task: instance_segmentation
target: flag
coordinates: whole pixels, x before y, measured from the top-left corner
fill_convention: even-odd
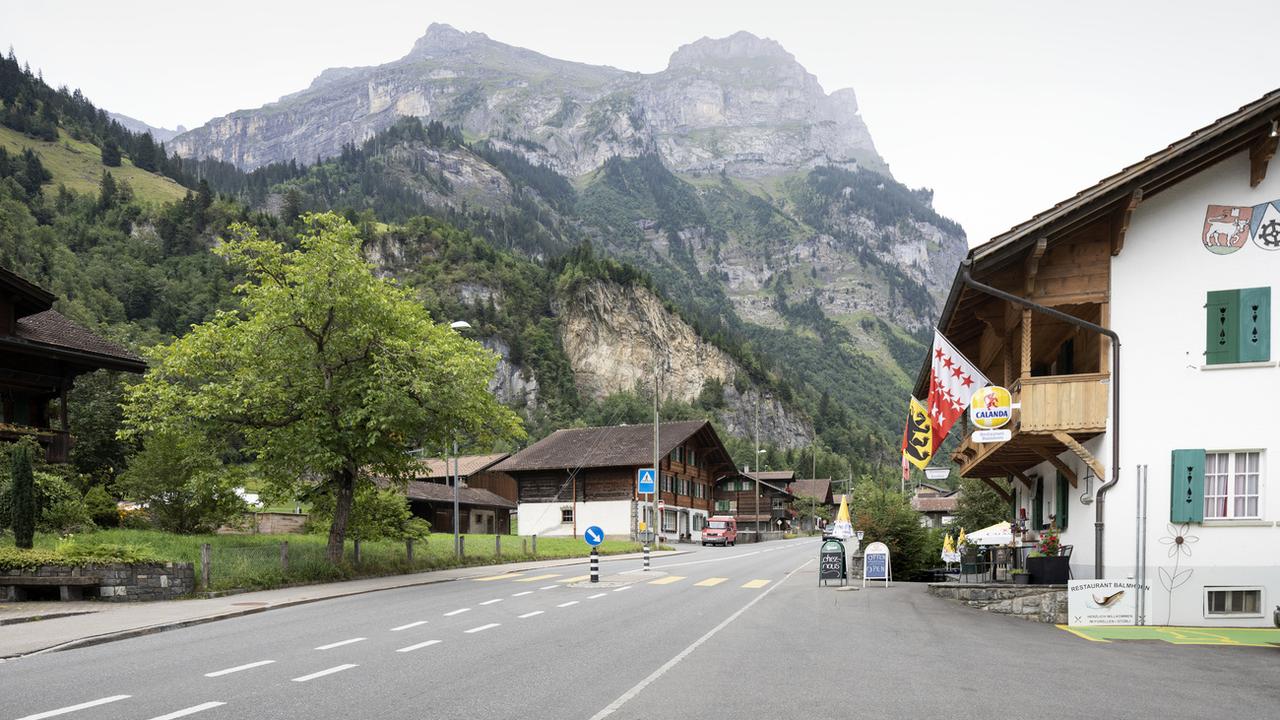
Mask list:
[[[915,397],[910,397],[909,415],[903,438],[902,450],[904,473],[909,472],[908,462],[924,471],[932,459],[934,448],[932,440],[932,424],[930,416],[924,407]]]
[[[931,356],[931,372],[928,410],[932,423],[932,449],[936,451],[952,426],[964,413],[974,392],[990,383],[988,379],[943,336],[935,330],[935,338]]]

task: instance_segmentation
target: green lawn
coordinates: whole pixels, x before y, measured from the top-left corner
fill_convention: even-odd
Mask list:
[[[136,197],[147,202],[167,202],[181,199],[187,190],[171,179],[136,168],[128,158],[123,158],[121,167],[107,168],[101,164],[101,149],[90,143],[76,140],[60,130],[57,142],[38,141],[8,127],[0,127],[0,144],[11,153],[20,153],[28,147],[34,150],[54,178],[44,187],[54,188],[63,183],[72,191],[88,194],[97,194],[103,170],[110,171],[115,179],[127,181],[133,189]]]
[[[538,538],[538,556],[522,551],[522,541],[531,539],[512,535],[502,536],[502,558],[495,556],[494,535],[465,535],[465,557],[459,562],[452,553],[452,534],[436,534],[415,543],[413,563],[407,560],[405,543],[389,541],[361,543],[361,563],[354,562],[354,543],[348,540],[345,563],[335,566],[325,560],[326,536],[315,534],[259,535],[178,535],[152,530],[105,529],[75,537],[72,542],[79,546],[91,546],[96,544],[141,546],[166,559],[194,563],[200,576],[200,546],[207,542],[211,547],[211,590],[258,589],[425,571],[462,566],[473,566],[526,560],[586,557],[590,548],[579,538]],[[627,541],[607,540],[599,547],[602,554],[640,552],[641,545]],[[35,548],[53,550],[60,544],[58,535],[40,534],[36,536]],[[289,564],[287,572],[280,565],[281,542],[289,543]],[[0,547],[12,547],[12,535],[0,540]]]

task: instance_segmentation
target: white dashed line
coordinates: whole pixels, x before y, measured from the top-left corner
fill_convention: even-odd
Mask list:
[[[358,637],[316,647],[315,650],[326,650],[338,647],[356,643],[366,640],[368,638],[362,637]]]
[[[396,650],[396,652],[404,653],[412,651],[437,644],[443,641],[439,640],[431,640],[415,644]]]
[[[523,619],[536,616],[544,613],[544,611],[534,611],[517,616],[519,619]]]
[[[294,682],[306,682],[321,677],[350,669],[359,666],[355,664],[343,664],[310,674],[291,679]]]
[[[580,601],[571,601],[557,605],[558,608],[563,608],[578,604]]]
[[[544,586],[537,589],[540,590],[545,590],[554,589],[561,586],[557,585],[547,585],[549,586]]]
[[[129,698],[132,697],[129,695],[116,695],[61,708],[54,710],[26,716],[18,720],[38,720],[93,707]]]
[[[485,606],[497,603],[502,602],[502,599],[498,598],[499,599],[493,599],[479,603],[481,606]]]
[[[190,715],[219,706],[225,705],[225,702],[207,702],[150,719],[153,720],[172,720]]]
[[[608,594],[604,592],[601,592],[588,597],[587,599],[595,599],[606,596]]]
[[[623,586],[612,591],[614,592],[620,592],[632,589],[633,586],[627,585],[629,586]]]
[[[213,678],[274,663],[274,660],[263,660],[208,673],[203,676]]]
[[[396,632],[401,631],[426,624],[429,622],[424,620],[414,622],[404,625],[393,628],[389,631]]]
[[[535,591],[521,591],[523,592],[516,593],[511,596],[514,597],[519,597],[524,596],[530,594],[531,594]]]
[[[464,631],[466,634],[475,633],[479,632],[496,627],[500,626],[500,623],[491,623],[477,627]]]
[[[463,608],[461,609],[455,610],[444,614],[445,617],[449,617],[461,614],[466,612],[470,610],[470,608]]]

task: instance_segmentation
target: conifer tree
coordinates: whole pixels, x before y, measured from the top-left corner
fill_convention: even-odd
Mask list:
[[[111,167],[117,167],[121,165],[121,155],[119,147],[112,139],[108,139],[103,143],[102,150],[102,162],[104,166]]]
[[[23,443],[16,443],[10,452],[12,522],[16,548],[32,549],[36,517],[36,507],[30,445]]]

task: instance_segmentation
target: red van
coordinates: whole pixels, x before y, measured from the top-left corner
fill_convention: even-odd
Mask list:
[[[707,525],[702,531],[701,538],[702,545],[715,544],[734,546],[737,533],[735,517],[730,516],[711,516]]]

